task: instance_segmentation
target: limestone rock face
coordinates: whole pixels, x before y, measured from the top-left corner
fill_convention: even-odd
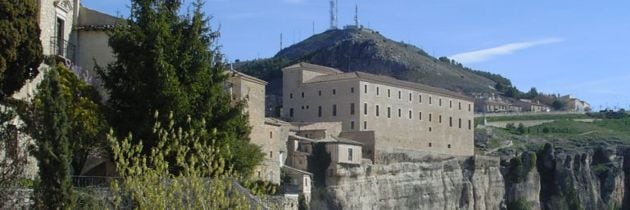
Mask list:
[[[630,192],[630,171],[630,148],[602,148],[585,151],[574,151],[556,150],[549,145],[542,150],[514,157],[520,158],[520,162],[505,160],[501,161],[494,157],[479,156],[463,159],[451,157],[437,157],[411,158],[407,156],[382,164],[374,164],[367,162],[357,166],[343,165],[333,165],[327,170],[326,187],[314,189],[311,205],[311,209],[439,209],[493,210],[516,209],[524,206],[528,209],[557,210],[583,209],[588,210],[611,209],[630,209]],[[514,167],[518,163],[521,167]]]
[[[410,162],[390,163],[386,165],[364,163],[356,167],[338,165],[330,167],[329,172],[333,174],[327,180],[327,187],[316,191],[313,196],[312,209],[468,209],[472,210],[493,209],[499,209],[503,206],[504,184],[499,168],[498,159],[482,157],[465,160],[461,160],[454,158],[432,159]]]

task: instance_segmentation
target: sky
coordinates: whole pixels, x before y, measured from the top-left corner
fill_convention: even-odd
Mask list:
[[[389,38],[418,46],[435,57],[447,56],[471,68],[500,74],[510,79],[515,86],[524,91],[534,87],[545,93],[566,94],[588,101],[594,109],[611,108],[621,108],[630,109],[630,29],[630,1],[612,1],[539,0],[521,1],[487,0],[338,0],[339,26],[354,24],[355,4],[359,6],[359,20],[362,25],[378,31]],[[280,34],[283,34],[283,47],[302,41],[315,33],[321,33],[329,28],[329,0],[206,0],[204,11],[212,17],[211,27],[221,33],[219,45],[229,61],[272,57],[280,48]],[[129,11],[129,0],[82,0],[83,6],[117,16],[127,17]],[[192,0],[183,0],[188,4]]]

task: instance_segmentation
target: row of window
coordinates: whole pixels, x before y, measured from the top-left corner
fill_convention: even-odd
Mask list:
[[[418,101],[419,103],[423,103],[423,99],[422,94],[418,94]],[[428,100],[428,104],[433,104],[433,97],[429,95]],[[413,101],[413,94],[409,92],[408,97],[409,101]],[[376,86],[376,95],[379,96],[380,94],[380,87]],[[364,93],[368,94],[368,86],[364,84]],[[402,91],[398,90],[398,99],[402,99]],[[438,98],[438,106],[442,107],[442,98]],[[462,110],[462,102],[458,102],[457,106],[459,110]],[[467,108],[470,113],[472,110],[472,104],[469,103]],[[387,89],[387,97],[391,97],[391,89]],[[449,100],[449,108],[453,108],[453,100]],[[350,93],[354,93],[354,87],[350,87]],[[332,89],[332,95],[336,95],[336,89]],[[301,98],[305,98],[305,93],[301,91]],[[322,92],[320,89],[318,92],[318,96],[322,96]],[[289,94],[290,99],[293,99],[293,93]]]
[[[333,103],[332,108],[332,117],[337,116],[337,105]],[[350,102],[350,115],[355,115],[355,104]],[[375,104],[375,116],[380,118],[380,106]],[[322,106],[318,106],[318,117],[323,117],[323,110]],[[387,107],[387,118],[392,118],[392,112],[391,107]],[[363,113],[366,115],[368,114],[368,104],[364,103]],[[408,110],[408,118],[413,120],[413,114],[412,110]],[[294,117],[294,109],[290,107],[289,114],[290,117]],[[429,112],[428,117],[428,121],[431,122],[433,121],[433,114]],[[418,119],[423,121],[423,116],[422,112],[418,112]],[[449,123],[450,127],[453,127],[453,117],[449,117]],[[462,120],[460,117],[458,120],[458,127],[462,129]],[[472,128],[472,121],[468,119],[468,129],[471,130]],[[398,117],[402,119],[402,109],[398,109]],[[442,115],[438,115],[438,122],[442,124]],[[353,127],[355,126],[350,126]]]

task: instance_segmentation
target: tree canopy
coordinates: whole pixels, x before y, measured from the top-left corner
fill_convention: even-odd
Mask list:
[[[43,59],[42,46],[39,38],[40,34],[40,29],[38,25],[38,5],[36,0],[21,0],[19,1],[0,1],[0,99],[10,96],[22,87],[27,79],[31,79],[38,74],[38,68]]]
[[[120,138],[130,133],[137,139],[145,139],[145,152],[157,144],[150,141],[152,126],[152,112],[157,111],[163,113],[173,112],[173,120],[176,125],[197,127],[202,126],[208,130],[217,130],[200,139],[204,141],[216,138],[216,143],[233,145],[227,150],[222,152],[229,163],[233,164],[238,171],[249,172],[260,162],[262,156],[257,146],[251,145],[248,138],[250,129],[247,123],[247,117],[243,110],[244,103],[233,103],[230,96],[224,90],[224,83],[227,78],[222,56],[215,44],[219,34],[208,26],[209,20],[201,10],[202,4],[199,0],[194,3],[195,10],[184,15],[177,14],[181,5],[181,1],[135,0],[131,2],[131,12],[127,22],[128,27],[120,27],[112,33],[109,43],[117,60],[105,68],[100,68],[99,72],[110,95],[107,105],[110,111],[109,120]],[[186,124],[188,117],[192,118],[193,125]]]

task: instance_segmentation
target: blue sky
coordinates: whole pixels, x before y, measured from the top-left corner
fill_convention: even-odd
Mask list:
[[[571,1],[567,0],[549,1],[538,0],[526,1],[482,0],[398,0],[394,1],[374,0],[339,0],[339,25],[353,24],[354,6],[358,1],[360,22],[392,39],[416,45],[436,57],[447,56],[455,59],[469,67],[501,74],[510,79],[519,89],[527,91],[531,86],[547,93],[571,94],[591,103],[595,109],[609,107],[630,108],[630,24],[630,1]],[[298,42],[312,35],[314,26],[316,34],[329,28],[329,0],[207,0],[204,12],[213,16],[212,27],[216,29],[220,26],[222,50],[229,60],[239,59],[244,60],[271,57],[280,49],[280,32],[284,37],[284,46]],[[124,16],[128,14],[129,0],[82,0],[84,6],[111,14]]]

